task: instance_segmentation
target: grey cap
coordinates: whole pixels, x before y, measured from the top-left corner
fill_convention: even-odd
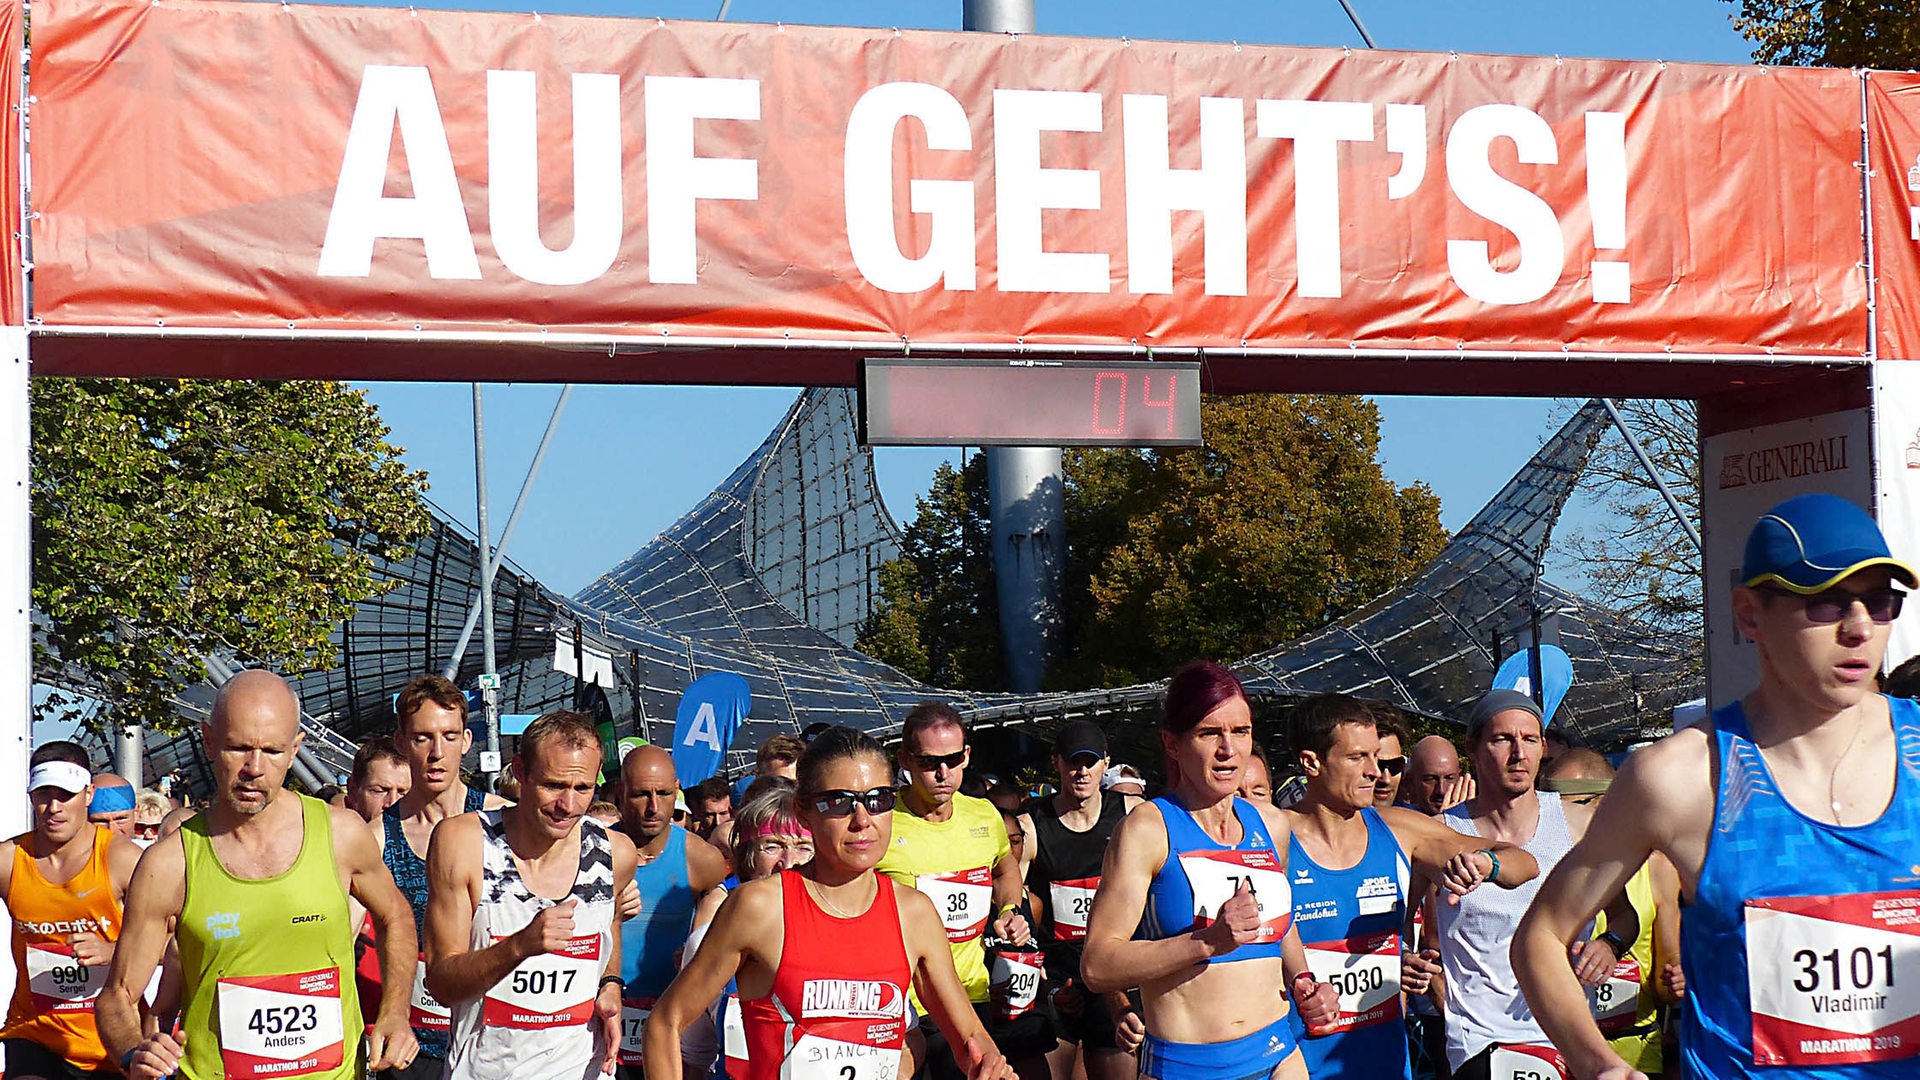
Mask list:
[[[1467,722],[1467,733],[1470,741],[1477,740],[1488,723],[1497,715],[1503,712],[1516,710],[1526,712],[1542,722],[1543,730],[1545,725],[1541,707],[1528,695],[1512,689],[1498,689],[1489,692],[1478,699],[1470,709]]]

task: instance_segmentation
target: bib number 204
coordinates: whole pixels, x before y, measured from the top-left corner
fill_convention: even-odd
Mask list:
[[[1844,989],[1842,981],[1844,974],[1853,989],[1864,990],[1877,986],[1894,987],[1893,957],[1891,945],[1876,951],[1863,947],[1855,947],[1845,954],[1837,948],[1818,955],[1812,948],[1795,951],[1791,960],[1801,968],[1793,983],[1795,990],[1807,993],[1828,989],[1837,992]],[[1876,976],[1884,971],[1884,982]]]
[[[287,1005],[289,1006],[261,1008],[253,1010],[247,1025],[248,1030],[263,1036],[286,1034],[315,1030],[318,1026],[317,1008],[313,1005]]]

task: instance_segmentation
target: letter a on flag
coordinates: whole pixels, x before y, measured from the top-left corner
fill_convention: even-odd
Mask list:
[[[679,782],[683,788],[690,787],[718,773],[726,751],[750,710],[751,694],[747,682],[740,676],[727,672],[713,672],[696,679],[686,690],[677,709],[672,754]]]

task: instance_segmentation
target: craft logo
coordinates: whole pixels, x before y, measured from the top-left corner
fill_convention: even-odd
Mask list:
[[[1719,473],[1718,486],[1721,490],[1844,471],[1850,467],[1849,435],[1836,436],[1785,443],[1746,452],[1728,454],[1723,459]],[[1908,459],[1911,464],[1920,450],[1910,449]]]
[[[898,1019],[904,1015],[905,997],[900,987],[890,982],[875,980],[814,979],[803,982],[801,1013],[803,1018],[822,1017],[882,1019]]]

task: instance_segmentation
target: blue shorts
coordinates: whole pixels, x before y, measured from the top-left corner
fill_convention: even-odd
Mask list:
[[[1149,1033],[1139,1051],[1140,1075],[1158,1080],[1267,1080],[1274,1069],[1297,1049],[1288,1016],[1283,1016],[1268,1027],[1237,1039],[1218,1043],[1177,1043],[1161,1039]]]

